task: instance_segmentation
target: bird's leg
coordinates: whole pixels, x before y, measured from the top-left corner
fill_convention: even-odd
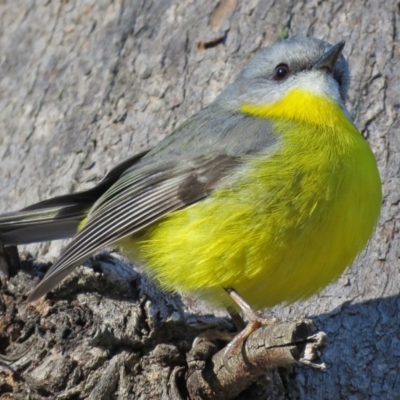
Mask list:
[[[236,309],[232,308],[227,308],[227,311],[233,322],[238,332],[242,331],[246,327],[246,323],[240,314]]]
[[[223,362],[225,367],[229,370],[227,361],[231,353],[236,351],[246,340],[249,336],[261,326],[264,325],[271,325],[277,322],[273,319],[266,319],[259,315],[233,288],[225,288],[225,290],[239,307],[242,311],[248,322],[247,326],[232,339],[228,344],[224,352]]]
[[[228,360],[231,354],[236,352],[240,346],[244,343],[249,336],[261,326],[276,324],[276,319],[267,319],[258,314],[233,288],[224,288],[224,289],[241,310],[248,323],[246,325],[242,317],[235,309],[231,308],[227,310],[233,321],[239,333],[227,332],[216,330],[207,330],[196,337],[191,348],[194,348],[204,341],[208,342],[218,340],[229,342],[225,348],[223,358],[223,363],[226,369],[230,371],[228,364]]]

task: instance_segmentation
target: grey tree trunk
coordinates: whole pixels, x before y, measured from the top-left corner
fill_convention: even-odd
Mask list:
[[[302,365],[289,369],[279,368],[245,384],[246,390],[237,399],[400,399],[399,256],[400,153],[399,114],[400,73],[399,6],[396,1],[321,1],[223,0],[219,2],[199,0],[130,0],[33,1],[3,0],[0,4],[0,212],[11,211],[52,196],[92,187],[111,167],[126,157],[151,147],[187,118],[212,101],[259,49],[285,36],[308,35],[334,42],[344,39],[347,43],[344,52],[350,63],[352,80],[348,105],[360,130],[370,143],[378,160],[385,194],[382,216],[374,237],[359,259],[339,280],[308,301],[272,310],[275,316],[295,321],[307,315],[329,337],[320,357],[327,366],[326,372]],[[14,354],[28,345],[27,353],[10,365],[0,363],[0,398],[117,399],[180,399],[191,394],[193,398],[212,398],[210,393],[191,392],[186,356],[194,337],[211,325],[230,328],[229,322],[219,310],[215,319],[198,299],[161,293],[155,286],[118,256],[103,253],[73,274],[46,300],[27,306],[22,295],[35,285],[37,273],[43,273],[43,264],[55,259],[64,243],[54,242],[21,247],[23,263],[17,274],[6,281],[4,275],[0,295],[0,353]],[[224,390],[213,398],[229,398],[230,390]]]

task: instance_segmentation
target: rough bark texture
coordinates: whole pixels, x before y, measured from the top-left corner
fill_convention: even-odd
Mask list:
[[[223,0],[219,2],[199,0],[172,1],[122,0],[41,1],[2,0],[0,8],[0,212],[14,210],[51,196],[90,187],[112,166],[127,156],[152,146],[188,117],[210,102],[237,74],[256,51],[284,36],[309,35],[333,42],[346,39],[345,53],[352,68],[352,84],[348,103],[357,125],[370,143],[379,162],[385,196],[382,216],[374,237],[360,258],[339,281],[308,301],[272,310],[277,317],[295,319],[306,316],[329,336],[322,358],[327,365],[326,373],[302,365],[289,370],[278,369],[259,380],[238,399],[392,399],[400,397],[400,378],[399,280],[398,259],[400,186],[399,171],[400,137],[399,131],[400,87],[399,4],[394,1],[317,1]],[[199,315],[205,308],[194,299],[165,295],[121,260],[103,254],[89,263],[95,269],[81,268],[45,301],[30,305],[25,305],[23,294],[33,285],[32,275],[59,254],[62,243],[55,242],[24,247],[38,260],[29,258],[0,294],[0,352],[12,354],[30,343],[35,329],[37,339],[28,353],[10,366],[0,364],[0,398],[119,399],[173,399],[184,392],[186,354],[193,338],[210,324],[230,328],[227,320]]]

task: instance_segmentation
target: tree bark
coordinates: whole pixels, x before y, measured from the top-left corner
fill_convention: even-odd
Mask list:
[[[39,2],[16,0],[0,2],[0,212],[12,211],[55,195],[89,188],[120,160],[154,145],[190,116],[213,100],[259,49],[286,36],[307,35],[333,42],[346,40],[344,52],[350,63],[352,81],[348,104],[356,124],[372,147],[379,164],[385,197],[381,219],[373,239],[355,264],[339,280],[308,301],[275,308],[268,313],[290,322],[306,317],[329,336],[320,361],[326,364],[326,372],[303,365],[274,369],[250,380],[237,399],[393,399],[400,396],[399,272],[398,261],[400,185],[399,170],[400,138],[399,130],[400,86],[399,5],[394,1],[297,1],[243,0],[199,1],[92,0]],[[197,299],[163,293],[141,273],[141,266],[132,267],[116,253],[101,253],[66,279],[47,299],[26,305],[25,295],[62,249],[62,241],[20,247],[22,262],[17,271],[5,269],[0,253],[0,354],[16,354],[28,346],[29,351],[15,362],[0,364],[0,398],[13,398],[174,399],[199,395],[191,391],[190,380],[200,381],[195,371],[210,365],[187,357],[194,337],[209,328],[233,329],[224,313],[210,309]],[[302,341],[312,343],[313,333],[306,330]],[[289,342],[297,348],[299,342],[290,338]],[[293,325],[286,332],[296,332]]]

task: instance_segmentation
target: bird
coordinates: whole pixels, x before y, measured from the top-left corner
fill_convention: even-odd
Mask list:
[[[249,323],[235,343],[245,340],[262,322],[258,310],[309,298],[341,275],[363,249],[373,233],[379,217],[382,199],[381,182],[376,160],[370,147],[353,122],[345,105],[350,77],[348,63],[343,55],[344,41],[333,44],[311,37],[292,37],[260,50],[233,82],[210,104],[191,117],[152,149],[135,155],[115,167],[92,189],[49,199],[17,211],[0,215],[0,238],[5,246],[67,238],[72,238],[43,278],[28,296],[28,301],[37,300],[55,287],[72,271],[96,252],[111,244],[117,244],[129,257],[144,263],[147,272],[164,290],[197,295],[215,306],[242,311]]]

